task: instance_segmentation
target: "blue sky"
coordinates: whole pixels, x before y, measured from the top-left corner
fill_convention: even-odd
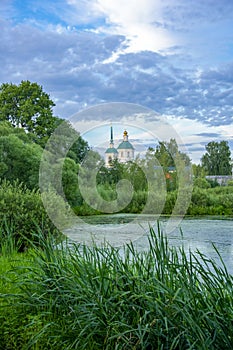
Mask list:
[[[168,120],[187,146],[189,155],[197,163],[205,150],[205,144],[211,141],[227,140],[233,151],[233,2],[229,0],[198,0],[194,1],[184,0],[62,0],[55,1],[30,0],[1,0],[0,5],[1,36],[0,45],[0,83],[8,82],[18,83],[23,80],[37,81],[57,104],[53,112],[60,117],[67,118],[85,108],[108,102],[121,102],[138,104],[155,111]]]

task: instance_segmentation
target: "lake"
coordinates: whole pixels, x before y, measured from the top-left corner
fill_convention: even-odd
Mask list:
[[[177,247],[183,245],[186,252],[190,249],[194,252],[198,249],[204,254],[219,261],[217,254],[213,247],[215,245],[222,257],[230,273],[233,273],[233,218],[225,219],[214,217],[208,217],[186,218],[182,220],[178,218],[172,221],[164,217],[160,217],[159,222],[163,230],[166,234],[170,245]],[[94,241],[97,245],[102,244],[104,240],[108,241],[115,246],[121,246],[128,242],[132,241],[137,249],[141,251],[148,249],[148,242],[147,237],[150,224],[157,232],[157,220],[154,216],[146,215],[122,214],[116,214],[114,215],[106,215],[82,217],[77,218],[77,223],[71,228],[65,231],[65,232],[72,241],[84,243],[91,245]],[[170,225],[168,230],[168,222]]]

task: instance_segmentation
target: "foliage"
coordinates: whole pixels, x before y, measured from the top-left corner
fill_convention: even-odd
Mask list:
[[[230,186],[219,186],[214,188],[205,188],[207,189],[202,188],[194,187],[192,198],[189,208],[187,212],[188,215],[228,215],[233,216],[233,188]]]
[[[67,158],[65,158],[63,166],[62,177],[62,185],[64,189],[65,196],[71,206],[77,205],[79,202],[79,198],[81,197],[78,186],[78,174],[77,176],[78,170],[78,166],[73,159]]]
[[[67,155],[69,158],[73,159],[76,163],[80,164],[83,160],[87,154],[90,150],[90,148],[87,141],[86,141],[80,136],[79,136],[77,141],[74,142],[69,151]]]
[[[87,154],[90,148],[87,142],[81,137],[79,132],[77,132],[69,121],[63,120],[59,125],[46,145],[46,150],[50,152],[57,159],[61,158],[68,157],[72,159],[77,163],[81,163]]]
[[[145,192],[148,186],[147,182],[146,175],[143,170],[144,162],[141,160],[136,159],[134,162],[130,161],[125,164],[119,162],[117,159],[113,161],[111,168],[101,167],[101,168],[97,175],[97,185],[104,185],[115,189],[116,184],[121,180],[125,179],[129,180],[135,192],[144,190]]]
[[[23,128],[28,132],[32,133],[36,136],[35,141],[43,146],[51,134],[61,121],[61,119],[53,116],[52,108],[55,104],[50,98],[48,94],[44,92],[41,86],[36,83],[32,83],[29,81],[20,81],[22,82],[18,85],[10,83],[3,83],[0,87],[0,121],[9,121],[14,127]]]
[[[204,168],[200,164],[196,165],[198,164],[192,164],[192,171],[194,178],[204,178],[207,174]]]
[[[231,163],[231,152],[227,141],[222,141],[218,142],[212,141],[213,142],[209,142],[206,146],[206,153],[202,156],[201,161],[203,167],[206,171],[208,175],[230,175],[231,173],[232,168]]]
[[[208,177],[207,181],[209,184],[211,188],[219,187],[220,185],[216,179],[212,180],[214,179],[209,179]]]
[[[28,247],[30,240],[37,240],[36,234],[40,230],[45,237],[50,232],[56,237],[60,236],[60,233],[50,220],[44,208],[39,191],[35,190],[30,191],[21,183],[17,181],[12,183],[12,184],[6,181],[2,181],[0,185],[0,232],[1,240],[6,242],[10,239],[15,246],[21,251]],[[61,221],[67,210],[60,198],[51,191],[47,194],[55,207],[56,205],[57,215],[61,215]]]
[[[38,189],[39,171],[43,149],[33,141],[33,137],[30,133],[26,133],[24,129],[12,126],[9,122],[0,122],[0,178],[12,181],[17,180],[24,183],[29,189]],[[85,155],[89,149],[87,144],[80,136],[75,143],[76,152],[73,156],[74,151],[70,150],[66,158],[59,158],[59,151],[54,165],[51,160],[53,156],[52,152],[61,148],[62,146],[62,140],[67,142],[67,138],[61,136],[61,138],[57,140],[57,144],[50,148],[51,153],[47,157],[50,162],[47,169],[51,176],[54,176],[60,164],[64,162],[62,177],[62,182],[67,201],[72,205],[76,205],[80,203],[80,197],[78,189],[78,180],[77,176],[78,170],[78,165],[76,161],[81,160]],[[68,128],[68,133],[71,131]],[[67,126],[69,128],[68,123]]]
[[[178,160],[179,159],[183,161],[186,166],[190,165],[190,160],[187,154],[182,152],[178,149],[178,147],[177,143],[175,139],[170,139],[169,143],[164,141],[163,142],[159,142],[159,144],[156,148],[154,154],[154,155],[157,159],[159,162],[164,168],[175,167]],[[153,151],[153,148],[150,148],[150,152]]]
[[[186,153],[180,151],[178,147],[177,143],[175,139],[170,139],[170,142],[159,142],[158,147],[157,145],[156,149],[149,147],[145,157],[145,165],[148,169],[148,167],[152,161],[157,162],[157,169],[162,169],[164,173],[159,176],[165,176],[166,182],[166,188],[168,192],[173,191],[178,189],[179,184],[185,179],[181,180],[181,178],[185,173],[185,169],[188,169],[191,165],[190,159]],[[151,167],[155,172],[155,166]],[[178,182],[178,176],[181,177]]]
[[[163,207],[162,189],[163,183],[158,182],[154,182],[155,186],[153,190],[153,194],[148,192],[148,187],[147,177],[149,178],[156,174],[157,169],[153,169],[151,175],[147,169],[147,176],[145,174],[144,170],[150,163],[154,156],[154,151],[147,153],[146,159],[137,160],[137,162],[130,162],[126,164],[121,164],[116,161],[111,169],[103,167],[97,175],[97,187],[99,195],[104,199],[111,202],[116,199],[116,183],[123,178],[128,179],[133,185],[133,196],[132,201],[120,212],[131,213],[153,213],[162,211],[162,214],[169,215],[173,212],[174,207],[178,205],[176,212],[184,215],[183,209],[187,203],[184,206],[184,201],[188,200],[185,191],[185,174],[183,174],[184,180],[183,190],[175,187],[177,187],[176,172],[170,173],[170,177],[166,179],[166,186],[165,190],[166,194],[165,202]],[[198,167],[193,183],[193,192],[189,207],[186,214],[189,215],[233,215],[232,186],[220,187],[216,182],[212,182],[202,177],[205,173],[202,167]],[[75,212],[79,215],[93,215],[99,213],[83,202],[81,206],[75,208]],[[88,198],[92,198],[92,203],[94,207],[98,207],[98,202],[89,188],[90,193],[86,192]],[[177,203],[178,194],[182,190],[182,195]],[[151,197],[151,206],[145,207]],[[164,178],[164,174],[160,174],[159,179]]]
[[[15,267],[10,275],[8,271],[2,274],[4,279],[7,274],[13,280],[8,293],[2,296],[0,316],[0,347],[5,350],[24,349],[49,349],[58,350],[62,349],[97,350],[124,350],[190,349],[205,350],[232,349],[233,343],[232,316],[233,302],[232,290],[233,286],[233,278],[228,272],[223,262],[221,266],[198,251],[186,253],[181,245],[179,249],[170,246],[166,237],[158,230],[157,235],[151,227],[149,238],[149,250],[144,252],[137,252],[131,243],[125,247],[123,253],[109,245],[101,248],[75,245],[65,245],[56,250],[48,240],[44,242],[43,250],[37,250],[32,254],[31,263],[22,261],[23,266]],[[18,274],[17,284],[15,279]]]
[[[205,178],[199,177],[198,177],[194,179],[194,185],[195,187],[204,188],[210,188],[211,186],[209,182],[209,180],[208,182]]]
[[[13,134],[6,136],[0,136],[0,177],[12,181],[17,179],[27,185],[29,189],[38,188],[38,183],[39,169],[42,152],[42,148],[38,145],[32,142],[25,137],[25,141]]]

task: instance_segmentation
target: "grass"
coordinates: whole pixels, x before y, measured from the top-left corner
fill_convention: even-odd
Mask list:
[[[123,255],[117,249],[107,244],[102,248],[77,245],[55,249],[50,239],[43,240],[41,248],[36,247],[26,254],[6,256],[2,255],[0,260],[2,276],[8,276],[8,284],[1,296],[0,323],[0,349],[9,350],[19,349],[90,350],[105,350],[202,349],[233,349],[233,280],[222,261],[221,267],[200,252],[186,254],[183,248],[170,247],[166,238],[158,226],[158,233],[150,228],[149,241],[149,250],[145,252],[137,252],[131,244],[125,246]],[[6,259],[10,259],[6,265]]]

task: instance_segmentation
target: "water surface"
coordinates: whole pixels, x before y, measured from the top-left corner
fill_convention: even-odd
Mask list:
[[[120,246],[132,241],[138,250],[148,250],[148,237],[149,226],[153,226],[157,232],[157,218],[149,215],[116,214],[114,215],[105,215],[85,217],[78,221],[73,227],[65,231],[73,241],[80,242],[84,242],[87,244],[92,244],[94,239],[96,244],[102,244],[104,240],[108,241],[115,246]],[[204,254],[219,261],[219,259],[213,245],[217,248],[222,257],[224,262],[228,268],[229,272],[233,273],[233,219],[225,219],[214,217],[205,218],[186,218],[181,221],[177,228],[167,234],[169,244],[177,247],[183,245],[186,251],[190,249],[194,252],[198,250]],[[160,218],[159,222],[162,228],[166,231],[167,218]]]

